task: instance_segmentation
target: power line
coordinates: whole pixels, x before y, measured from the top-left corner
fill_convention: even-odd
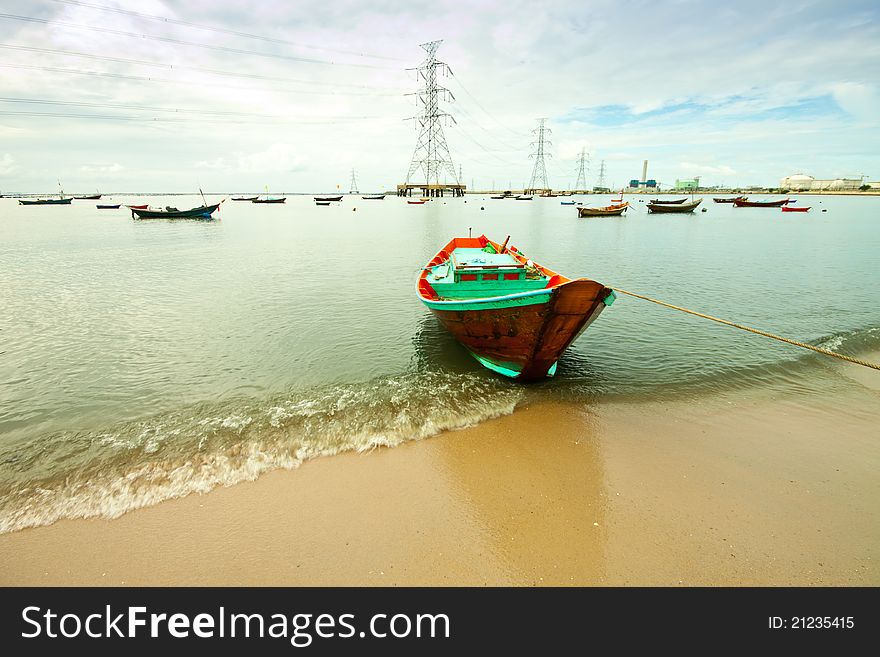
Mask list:
[[[175,69],[196,71],[220,76],[273,81],[301,83],[313,85],[334,86],[341,86],[366,89],[395,89],[390,87],[372,87],[365,85],[319,81],[244,73],[239,73],[207,68],[123,58],[71,51],[7,44],[0,44],[0,48],[28,52],[35,52],[68,56],[119,63],[132,64],[171,70]]]
[[[56,2],[71,5],[84,7],[158,21],[169,24],[180,25],[215,32],[259,40],[267,42],[287,45],[342,54],[348,54],[363,57],[393,61],[404,61],[398,58],[353,51],[344,50],[312,45],[227,29],[204,25],[188,21],[149,14],[118,8],[84,2],[77,0],[53,0]]]
[[[151,40],[206,49],[210,50],[293,61],[316,64],[365,68],[398,70],[396,68],[369,64],[359,64],[338,62],[279,54],[261,52],[193,42],[162,36],[128,32],[107,28],[32,17],[9,14],[0,14],[0,19],[13,20],[79,29],[134,38]]]
[[[325,91],[290,89],[275,87],[255,87],[233,86],[216,82],[212,83],[201,81],[196,82],[184,80],[174,80],[149,76],[137,76],[85,70],[45,66],[39,66],[19,64],[0,64],[0,67],[28,70],[36,70],[52,72],[138,81],[157,82],[171,84],[210,86],[251,91],[267,91],[313,95],[375,96],[398,97],[397,93],[364,93],[345,91]]]
[[[456,75],[450,71],[450,74],[456,81],[461,88],[487,116],[493,120],[498,126],[516,136],[521,137],[525,134],[510,129],[502,124],[490,113],[485,108],[468,90]]]

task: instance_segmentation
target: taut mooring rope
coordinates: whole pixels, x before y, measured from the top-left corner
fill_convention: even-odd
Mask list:
[[[701,313],[618,288],[610,288],[614,291],[651,302],[706,319],[790,344],[811,350],[815,352],[874,369],[880,371],[880,364],[873,363],[845,355],[812,345],[739,324],[709,315]]]

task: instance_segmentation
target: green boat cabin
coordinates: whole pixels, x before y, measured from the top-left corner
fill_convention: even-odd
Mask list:
[[[508,253],[498,254],[489,246],[488,249],[472,248],[455,248],[448,260],[431,268],[426,278],[428,282],[440,299],[465,299],[501,296],[543,289],[547,286],[549,279],[536,268],[525,265]]]

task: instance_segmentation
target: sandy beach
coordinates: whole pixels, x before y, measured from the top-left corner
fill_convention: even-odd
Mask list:
[[[833,400],[809,392],[784,398],[741,393],[672,402],[577,404],[555,402],[535,403],[479,425],[391,448],[315,459],[292,471],[275,471],[250,482],[165,502],[109,520],[70,520],[0,536],[0,585],[880,585],[880,498],[877,389],[874,373],[857,371],[864,384]]]

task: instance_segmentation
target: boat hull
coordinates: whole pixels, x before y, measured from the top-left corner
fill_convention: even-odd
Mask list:
[[[19,205],[71,205],[73,198],[65,198],[63,199],[49,199],[27,200],[19,200]]]
[[[690,203],[676,204],[659,204],[649,203],[647,206],[649,213],[691,213],[701,204],[702,199]]]
[[[617,216],[621,216],[628,206],[624,205],[620,207],[595,208],[583,207],[578,207],[578,216],[582,217]]]
[[[613,292],[601,284],[587,279],[577,279],[550,289],[498,298],[463,301],[434,301],[419,297],[451,334],[485,367],[509,377],[522,381],[540,380],[554,373],[557,361],[574,340],[584,331],[613,300]]]

